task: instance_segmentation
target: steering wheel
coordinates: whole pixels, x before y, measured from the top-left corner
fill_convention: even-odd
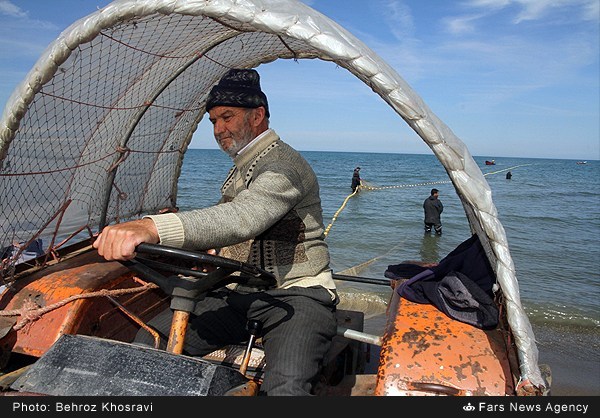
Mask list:
[[[156,244],[141,243],[136,248],[136,256],[133,260],[120,262],[157,285],[165,292],[173,297],[172,304],[174,308],[191,312],[196,302],[202,298],[204,294],[211,290],[233,283],[237,283],[255,287],[268,288],[276,287],[277,282],[275,276],[271,273],[258,267],[228,258],[204,253]],[[206,265],[214,267],[211,271],[203,271]],[[166,276],[157,270],[174,274]],[[160,259],[150,258],[146,256],[154,256]],[[232,275],[238,271],[240,275]],[[177,307],[173,305],[178,300]]]

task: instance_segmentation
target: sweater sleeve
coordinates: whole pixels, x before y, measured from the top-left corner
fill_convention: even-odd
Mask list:
[[[174,213],[167,213],[167,214],[143,216],[143,217],[152,219],[157,229],[159,236],[160,244],[179,248],[183,246],[185,236],[185,232],[182,224],[179,218]]]
[[[257,236],[273,225],[300,202],[304,194],[302,179],[297,171],[286,162],[276,161],[262,168],[258,174],[246,190],[241,191],[232,201],[201,209],[173,214],[178,217],[185,232],[184,247],[202,249],[217,248],[231,245],[248,240]]]

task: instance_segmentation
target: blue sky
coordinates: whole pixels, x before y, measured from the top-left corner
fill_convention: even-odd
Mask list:
[[[408,0],[306,0],[307,4],[336,21],[360,39],[396,70],[467,146],[473,156],[555,158],[600,160],[600,80],[599,57],[600,0],[474,0],[452,1]],[[430,154],[431,150],[382,99],[347,71],[331,63],[313,60],[279,61],[259,67],[263,88],[268,95],[272,115],[270,124],[287,142],[301,150],[355,151]],[[74,21],[108,4],[107,0],[0,0],[0,103],[3,107],[15,87],[26,75],[49,43]],[[205,118],[195,133],[191,148],[215,148],[210,125]]]

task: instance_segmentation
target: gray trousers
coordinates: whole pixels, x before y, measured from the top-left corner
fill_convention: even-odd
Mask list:
[[[335,306],[339,300],[332,301],[330,293],[321,286],[307,288],[294,287],[287,289],[276,289],[246,294],[224,289],[208,293],[204,299],[198,302],[189,323],[185,339],[184,354],[201,356],[230,344],[242,344],[250,338],[246,327],[248,320],[256,320],[262,323],[261,337],[265,354],[266,364],[263,382],[260,389],[260,395],[279,396],[310,395],[314,384],[320,373],[323,360],[331,345],[331,341],[336,334]],[[163,334],[168,335],[173,312],[168,308],[148,323]],[[153,346],[153,340],[149,333],[141,329],[136,338],[136,342]]]

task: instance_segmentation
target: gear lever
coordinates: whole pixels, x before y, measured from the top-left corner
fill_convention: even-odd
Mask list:
[[[245,376],[247,371],[248,366],[251,356],[251,352],[257,337],[260,333],[262,329],[262,322],[255,320],[249,320],[247,324],[247,328],[250,334],[250,337],[240,367],[240,372]]]

